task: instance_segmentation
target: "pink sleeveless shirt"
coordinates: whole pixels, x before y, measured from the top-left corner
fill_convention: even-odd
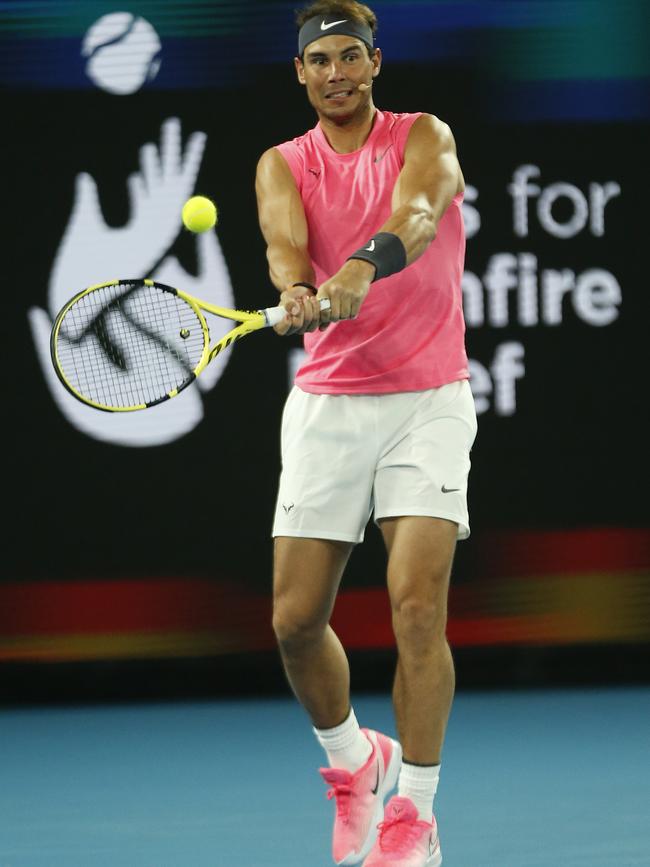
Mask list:
[[[303,391],[314,393],[372,394],[424,390],[469,377],[464,339],[465,329],[462,307],[461,282],[464,267],[465,237],[461,208],[462,195],[457,195],[439,222],[437,237],[420,257],[401,272],[373,282],[356,319],[342,321],[303,337],[307,357],[297,373],[295,383]],[[335,274],[354,251],[365,245],[391,215],[392,191],[404,161],[404,149],[411,126],[421,114],[396,114],[377,110],[372,130],[363,147],[353,153],[338,154],[331,148],[319,124],[305,135],[277,146],[291,170],[303,202],[309,233],[309,250],[318,286]]]

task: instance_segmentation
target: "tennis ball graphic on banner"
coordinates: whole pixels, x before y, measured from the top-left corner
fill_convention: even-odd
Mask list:
[[[105,91],[119,95],[132,94],[155,77],[160,67],[160,56],[161,44],[157,33],[149,22],[128,12],[117,12],[103,16],[92,25],[85,35],[82,47],[82,56],[87,57],[86,74],[95,85]]]

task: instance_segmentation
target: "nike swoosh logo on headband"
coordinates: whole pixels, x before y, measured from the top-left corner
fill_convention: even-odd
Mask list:
[[[339,24],[346,23],[347,19],[337,21],[326,24],[324,20],[322,22],[320,28],[323,31],[330,29],[330,28]]]

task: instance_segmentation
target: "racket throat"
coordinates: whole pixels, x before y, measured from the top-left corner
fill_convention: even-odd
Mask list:
[[[243,323],[242,324],[230,332],[210,349],[206,363],[210,363],[215,357],[230,346],[235,342],[252,331],[249,323]]]

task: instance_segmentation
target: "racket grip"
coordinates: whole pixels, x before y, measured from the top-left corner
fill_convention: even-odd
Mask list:
[[[264,309],[261,311],[265,317],[267,326],[269,327],[273,327],[284,319],[286,312],[285,308],[282,306],[277,306]],[[320,310],[322,311],[331,309],[331,301],[327,298],[322,298],[320,301]]]

